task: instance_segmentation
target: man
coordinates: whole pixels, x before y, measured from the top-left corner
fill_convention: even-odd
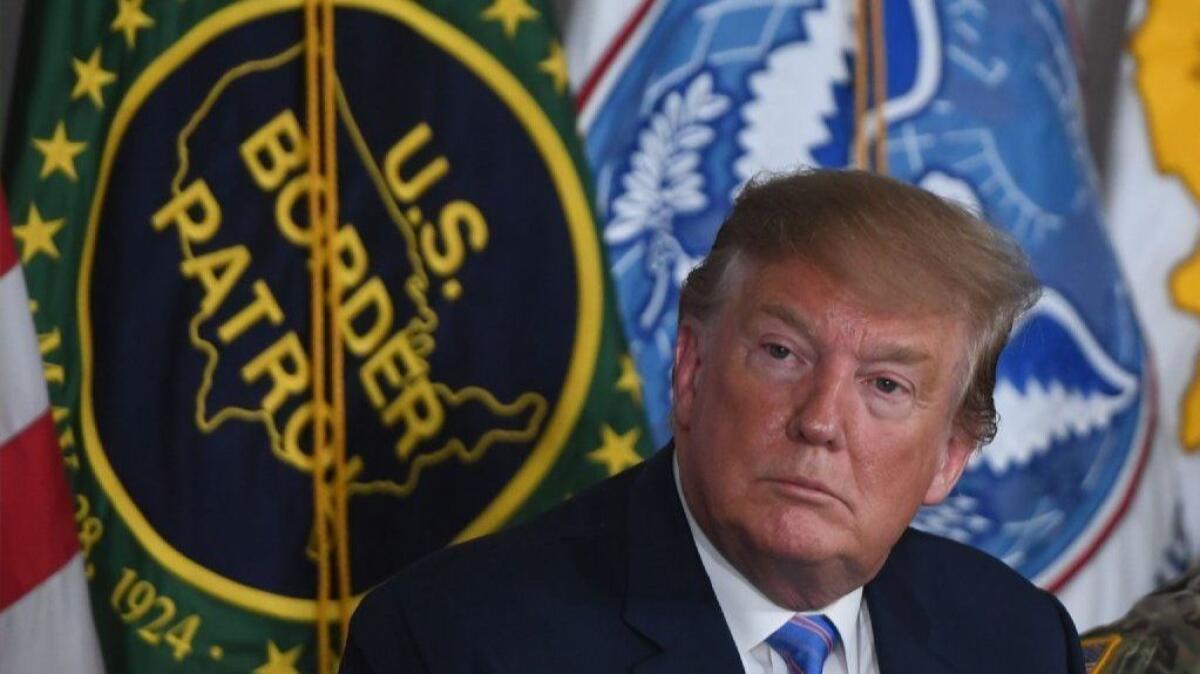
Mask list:
[[[965,546],[907,529],[919,505],[941,502],[955,484],[972,452],[995,434],[994,386],[996,362],[1016,316],[1034,301],[1038,288],[1016,246],[979,220],[923,191],[886,178],[858,172],[813,171],[758,180],[743,190],[706,260],[691,273],[682,291],[673,383],[674,446],[522,527],[446,550],[414,565],[367,596],[354,617],[342,672],[715,672],[792,673],[1082,672],[1077,633],[1061,605],[999,562]]]
[[[1094,628],[1083,635],[1084,656],[1089,674],[1184,674],[1200,671],[1200,565],[1193,565],[1187,572],[1137,601],[1125,615],[1112,623]]]

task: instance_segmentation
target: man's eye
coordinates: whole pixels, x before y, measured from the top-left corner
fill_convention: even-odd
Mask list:
[[[782,360],[791,355],[791,351],[787,347],[777,344],[768,344],[766,347],[769,355],[775,359]]]
[[[881,392],[889,394],[893,393],[900,389],[899,383],[894,380],[884,377],[875,378],[875,387]]]

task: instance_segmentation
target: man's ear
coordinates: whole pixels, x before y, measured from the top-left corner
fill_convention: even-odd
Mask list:
[[[695,397],[695,389],[701,368],[700,339],[699,328],[692,319],[680,322],[676,338],[672,379],[673,407],[674,422],[677,431],[686,431],[690,425],[691,415]]]
[[[940,463],[937,467],[932,481],[923,499],[922,504],[928,506],[935,505],[942,502],[954,487],[961,476],[970,457],[979,444],[971,435],[960,429],[956,428],[951,431],[950,436],[941,450]]]

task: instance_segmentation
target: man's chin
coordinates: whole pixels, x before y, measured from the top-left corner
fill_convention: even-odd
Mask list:
[[[827,540],[818,537],[800,541],[766,541],[747,552],[754,568],[741,570],[751,583],[776,604],[794,610],[816,610],[828,605],[855,589],[866,584],[877,569],[866,569],[856,561],[851,549],[835,540]]]
[[[756,532],[752,539],[752,545],[758,554],[779,564],[791,565],[803,567],[816,567],[830,565],[842,565],[852,551],[848,536],[841,532],[830,528],[827,522],[820,521],[814,522],[812,518],[805,518],[804,522],[789,522],[790,526],[780,529]]]

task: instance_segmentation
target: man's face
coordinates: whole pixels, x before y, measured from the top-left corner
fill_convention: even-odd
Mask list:
[[[873,577],[921,504],[939,503],[956,482],[975,443],[953,426],[965,362],[967,329],[961,321],[939,315],[913,315],[866,305],[813,265],[793,260],[760,265],[746,259],[720,308],[703,325],[686,322],[680,327],[675,364],[676,432],[681,481],[693,515],[724,555],[754,580],[746,567],[761,564],[811,569],[852,583],[846,590]]]

